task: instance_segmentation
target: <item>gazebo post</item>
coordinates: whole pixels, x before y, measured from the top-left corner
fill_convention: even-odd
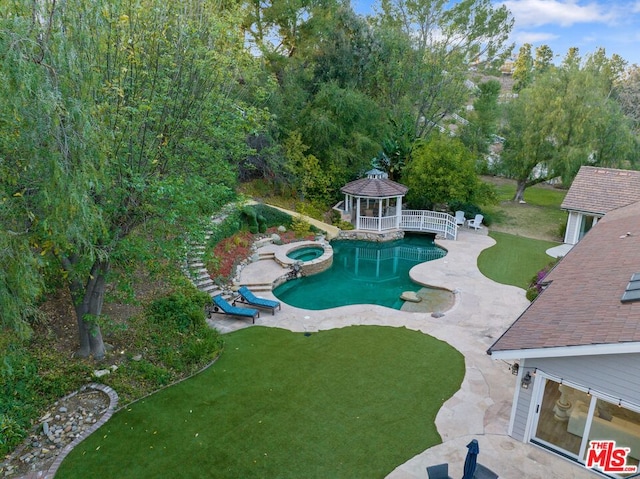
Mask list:
[[[358,230],[360,229],[360,225],[361,205],[361,199],[358,195],[357,199],[357,203],[356,220],[356,229]]]
[[[378,231],[382,231],[382,200],[381,198],[379,202],[378,200]]]

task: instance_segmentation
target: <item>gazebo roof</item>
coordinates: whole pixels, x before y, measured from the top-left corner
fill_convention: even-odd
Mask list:
[[[341,192],[355,196],[375,198],[382,198],[404,196],[408,190],[408,187],[385,178],[362,178],[349,183],[341,188]]]

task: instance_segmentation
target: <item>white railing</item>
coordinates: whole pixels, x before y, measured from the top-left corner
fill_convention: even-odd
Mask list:
[[[446,213],[424,210],[403,210],[400,224],[400,228],[404,230],[417,231],[424,231],[444,234],[447,239],[456,239],[457,235],[457,227],[454,217]]]
[[[445,213],[426,210],[403,210],[399,223],[397,216],[374,217],[372,216],[359,216],[358,223],[354,222],[354,226],[361,230],[368,231],[377,231],[379,232],[400,229],[412,231],[420,231],[436,233],[441,233],[448,239],[457,239],[457,227],[454,216]],[[345,220],[349,220],[343,209],[345,203],[341,202],[335,205],[333,209],[342,213]]]
[[[359,227],[361,230],[376,231],[383,231],[392,230],[397,228],[396,223],[396,217],[394,216],[378,218],[379,217],[360,216],[359,221]]]

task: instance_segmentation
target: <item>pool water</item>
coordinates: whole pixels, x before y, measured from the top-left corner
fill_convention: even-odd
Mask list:
[[[316,247],[306,247],[294,250],[288,253],[287,257],[304,262],[313,260],[318,258],[324,254],[324,249],[321,247],[314,246]]]
[[[421,235],[407,235],[403,239],[390,242],[374,242],[343,240],[330,242],[333,248],[333,265],[327,270],[318,274],[289,281],[277,287],[273,292],[276,297],[287,304],[305,309],[318,310],[353,304],[375,304],[400,309],[404,302],[399,298],[403,291],[418,291],[423,287],[411,281],[408,272],[416,264],[445,257],[446,251],[436,246],[431,236]]]

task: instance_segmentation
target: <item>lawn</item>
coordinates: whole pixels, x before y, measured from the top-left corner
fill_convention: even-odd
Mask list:
[[[57,474],[56,479],[93,477],[108,478],[168,477],[173,478],[367,478],[383,477],[400,464],[442,440],[434,426],[435,417],[442,404],[459,389],[464,373],[463,356],[444,342],[418,332],[405,329],[370,326],[353,326],[309,335],[264,327],[247,328],[225,336],[225,352],[215,364],[195,377],[131,405],[120,411],[104,426],[74,449]]]
[[[495,186],[498,194],[499,204],[482,206],[488,212],[493,220],[491,230],[543,240],[561,242],[564,228],[566,224],[567,213],[561,210],[560,206],[566,194],[566,190],[546,185],[537,185],[525,190],[525,204],[515,203],[511,201],[515,193],[516,187],[515,181],[496,177],[483,177],[483,180]]]
[[[513,285],[527,290],[532,277],[541,269],[550,263],[554,259],[546,254],[546,250],[557,245],[555,242],[533,239],[500,232],[491,231],[489,235],[496,240],[496,245],[482,251],[477,260],[479,270],[487,277],[499,283]]]

